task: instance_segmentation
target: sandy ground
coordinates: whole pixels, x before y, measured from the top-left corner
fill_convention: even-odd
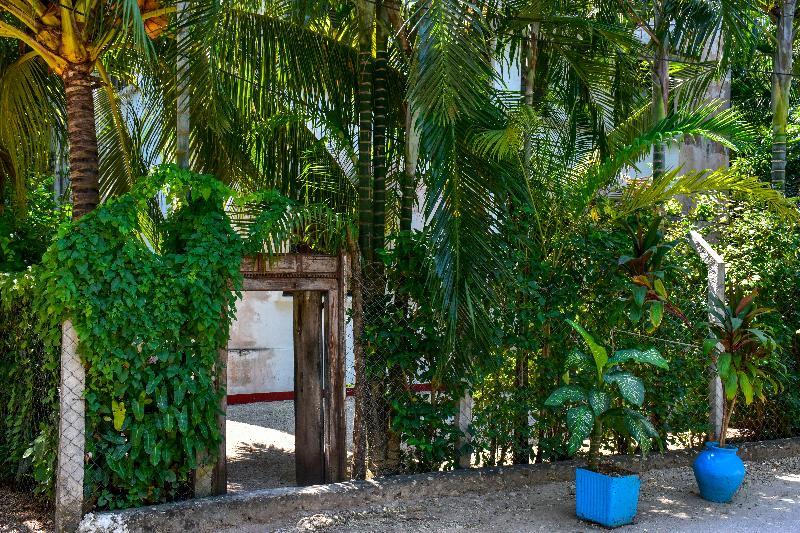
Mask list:
[[[295,484],[295,461],[294,457],[295,443],[294,435],[274,429],[246,423],[228,420],[226,428],[227,436],[226,442],[228,465],[228,491],[232,493],[267,488],[290,486]]]
[[[314,531],[363,533],[370,532],[459,532],[463,531],[532,532],[572,532],[595,531],[605,529],[579,520],[574,516],[574,483],[563,482],[529,487],[512,492],[429,499],[424,501],[407,501],[391,506],[361,508],[310,515],[298,515],[291,520],[270,528],[242,529],[237,531]],[[691,469],[685,468],[649,472],[643,476],[639,510],[635,523],[614,531],[661,532],[717,532],[734,533],[757,532],[800,532],[800,458],[792,458],[748,465],[748,475],[743,487],[730,504],[712,504],[699,498]]]
[[[509,493],[470,494],[459,497],[431,498],[423,501],[407,500],[390,505],[337,510],[333,513],[299,514],[283,522],[267,526],[240,527],[228,531],[239,533],[274,531],[284,532],[311,531],[366,533],[410,532],[416,533],[476,531],[482,532],[579,532],[604,530],[599,527],[577,520],[574,515],[574,483],[565,482],[525,487]],[[800,531],[800,457],[748,464],[748,474],[744,485],[731,504],[712,504],[699,498],[691,470],[687,468],[653,471],[644,475],[638,515],[634,524],[614,531],[624,532],[720,532],[731,533]],[[0,486],[0,533],[26,533],[36,531],[52,531],[49,513],[29,500]]]
[[[226,443],[228,463],[228,490],[233,493],[268,488],[291,486],[295,485],[294,426],[294,401],[281,401],[234,405],[228,406],[228,416],[226,428]],[[352,398],[347,399],[348,446],[350,447],[353,410]]]

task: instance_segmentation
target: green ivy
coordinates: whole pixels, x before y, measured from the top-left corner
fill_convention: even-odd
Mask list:
[[[86,451],[85,500],[97,508],[110,509],[169,501],[188,494],[191,474],[201,457],[207,463],[214,461],[220,440],[216,419],[222,391],[215,386],[217,351],[227,340],[241,281],[239,270],[243,247],[242,239],[233,229],[223,206],[232,192],[213,177],[164,166],[138,184],[130,193],[109,200],[74,224],[65,225],[44,257],[38,284],[46,288],[38,305],[38,314],[71,320],[80,340],[79,352],[86,368]],[[156,226],[145,222],[157,191],[165,190],[173,212]]]

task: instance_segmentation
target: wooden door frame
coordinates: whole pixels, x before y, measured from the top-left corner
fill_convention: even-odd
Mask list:
[[[263,254],[243,257],[240,269],[243,277],[242,292],[281,291],[285,292],[306,291],[319,291],[324,292],[325,300],[323,313],[326,361],[323,379],[323,406],[325,481],[331,483],[345,480],[346,473],[345,370],[345,311],[347,266],[347,257],[343,252],[338,255],[304,254],[281,254],[270,256]],[[215,492],[223,494],[227,479],[225,453],[221,453],[215,471]],[[221,403],[223,414],[220,418],[220,429],[223,441],[219,450],[225,451],[225,424],[227,408],[227,402],[224,397]],[[220,351],[221,366],[227,367],[227,348]]]

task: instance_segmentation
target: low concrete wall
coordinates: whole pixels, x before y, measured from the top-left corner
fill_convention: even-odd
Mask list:
[[[245,525],[266,525],[299,512],[315,512],[357,507],[370,504],[460,495],[465,493],[510,490],[530,485],[573,480],[575,467],[584,464],[578,461],[565,461],[560,463],[460,470],[447,472],[395,477],[301,488],[280,488],[233,495],[200,499],[118,512],[91,514],[84,518],[79,531],[128,533],[141,532],[208,532]],[[617,456],[610,458],[614,463],[634,471],[641,471],[689,466],[698,451],[688,450],[649,455],[646,459],[630,456]],[[800,438],[795,438],[741,445],[740,455],[744,461],[756,461],[800,455]]]

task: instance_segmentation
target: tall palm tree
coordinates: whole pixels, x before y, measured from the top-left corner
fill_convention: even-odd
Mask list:
[[[99,85],[112,83],[102,61],[106,54],[123,46],[146,55],[150,53],[151,47],[148,34],[156,36],[166,24],[165,15],[169,8],[163,8],[156,2],[140,5],[134,0],[87,2],[64,0],[57,2],[49,0],[30,0],[22,1],[2,0],[0,8],[6,15],[0,22],[0,36],[17,40],[28,52],[20,58],[19,62],[42,61],[62,80],[66,99],[67,138],[70,150],[69,159],[73,198],[73,216],[77,219],[94,208],[100,199],[98,142],[95,121],[94,89]],[[96,71],[101,81],[93,76]]]

